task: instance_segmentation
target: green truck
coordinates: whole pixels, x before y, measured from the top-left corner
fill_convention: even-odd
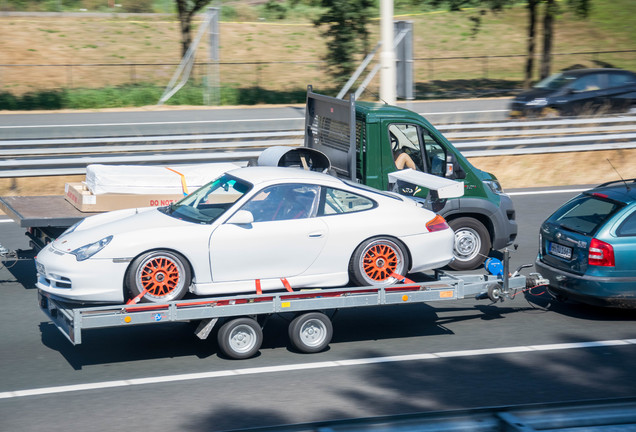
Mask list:
[[[481,265],[492,250],[498,250],[512,244],[516,238],[517,228],[512,200],[503,191],[496,177],[473,166],[433,125],[420,115],[409,110],[387,104],[355,101],[352,95],[348,101],[318,94],[309,85],[307,95],[304,146],[320,151],[326,155],[335,174],[382,190],[394,190],[424,202],[426,206],[444,217],[455,232],[455,261],[449,266],[455,270],[471,270]],[[434,191],[404,182],[389,183],[389,174],[401,168],[396,165],[396,158],[410,160],[407,164],[416,170],[464,183],[464,193],[462,197],[443,199],[438,197]]]

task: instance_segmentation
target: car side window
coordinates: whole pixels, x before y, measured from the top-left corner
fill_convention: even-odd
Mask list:
[[[609,87],[612,88],[621,87],[625,85],[631,84],[635,84],[636,80],[634,76],[629,74],[619,73],[613,73],[609,75]]]
[[[601,74],[590,74],[582,77],[578,79],[571,85],[571,89],[576,92],[581,92],[598,90],[602,88],[601,78]]]
[[[265,188],[253,197],[241,208],[252,213],[255,222],[275,221],[306,218],[314,216],[318,201],[320,187],[316,185],[296,184],[280,184]]]
[[[627,236],[636,236],[636,210],[634,210],[621,224],[617,231],[617,235],[622,237]]]
[[[446,152],[444,148],[431,137],[428,133],[423,133],[424,144],[425,142],[424,148],[427,165],[429,168],[428,172],[433,175],[444,177],[445,175],[445,170]]]
[[[348,213],[364,211],[375,207],[375,202],[370,199],[354,193],[342,190],[331,188],[325,188],[324,198],[321,203],[318,215],[321,216]]]

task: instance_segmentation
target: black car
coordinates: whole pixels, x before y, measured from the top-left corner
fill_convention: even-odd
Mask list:
[[[533,88],[518,95],[513,100],[510,107],[510,117],[564,116],[614,112],[625,112],[636,106],[636,73],[623,69],[606,69],[578,69],[565,71],[552,75],[536,84]]]

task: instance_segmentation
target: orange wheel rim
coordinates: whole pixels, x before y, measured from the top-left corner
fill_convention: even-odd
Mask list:
[[[369,278],[375,281],[383,281],[389,278],[396,270],[399,260],[398,256],[393,248],[384,244],[379,244],[373,246],[366,251],[363,260],[363,267],[364,271]]]
[[[140,281],[142,286],[150,295],[158,297],[168,295],[177,288],[180,278],[179,268],[173,261],[164,257],[149,260],[144,266],[141,272]]]

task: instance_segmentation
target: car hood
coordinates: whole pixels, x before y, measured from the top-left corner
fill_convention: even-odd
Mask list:
[[[191,225],[190,223],[173,218],[154,208],[145,208],[143,209],[129,209],[105,213],[89,217],[82,221],[76,229],[72,232],[61,236],[51,244],[54,249],[64,252],[69,252],[88,244],[98,241],[111,235],[115,237],[121,237],[133,232],[137,233],[141,230],[157,230],[176,227],[184,224]]]

